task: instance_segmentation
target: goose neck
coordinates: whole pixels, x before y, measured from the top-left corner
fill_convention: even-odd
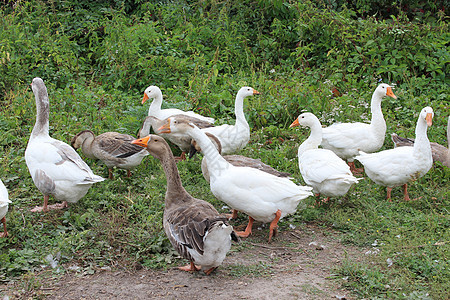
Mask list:
[[[162,100],[163,96],[161,91],[159,90],[157,93],[155,97],[154,97],[149,109],[149,116],[157,116],[157,113],[161,110]]]
[[[32,132],[32,136],[43,135],[49,135],[49,102],[48,95],[46,90],[42,89],[35,93],[36,107],[37,114],[36,115],[36,122]]]
[[[427,129],[428,127],[425,120],[421,118],[419,118],[419,119],[416,126],[415,134],[414,151],[415,153],[422,152],[430,152],[431,154],[431,148],[427,135]]]
[[[235,100],[235,108],[236,124],[240,123],[248,127],[249,127],[244,112],[244,101],[245,97],[244,97],[238,93]]]
[[[167,184],[166,197],[167,201],[172,202],[177,202],[173,200],[181,201],[190,197],[183,197],[189,194],[187,192],[183,187],[179,173],[176,164],[175,160],[171,151],[167,145],[167,150],[164,155],[160,159],[161,163],[166,176]]]
[[[316,149],[318,148],[322,141],[322,130],[320,122],[316,123],[315,123],[309,128],[311,128],[311,132],[309,137],[300,145],[298,151],[298,155],[299,157],[305,152],[309,150]]]
[[[223,170],[229,168],[229,163],[221,156],[211,140],[206,134],[196,127],[191,129],[190,128],[189,133],[193,139],[197,142],[200,147],[205,158],[207,163],[209,172],[213,175],[217,169],[217,171]]]

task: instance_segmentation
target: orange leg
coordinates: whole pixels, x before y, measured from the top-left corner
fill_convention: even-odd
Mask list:
[[[405,201],[410,201],[411,199],[410,200],[409,195],[407,189],[407,184],[405,184],[403,185],[403,189],[404,197]]]
[[[111,181],[113,178],[113,176],[112,169],[108,168],[109,176],[108,177]]]
[[[131,176],[131,171],[129,170],[127,170],[127,177],[130,178]]]
[[[225,215],[229,220],[234,219],[236,219],[238,216],[238,211],[234,209],[232,210],[232,214],[225,214]]]
[[[2,233],[0,233],[0,237],[7,237],[8,235],[8,233],[6,229],[6,219],[4,216],[1,220],[2,224],[3,222],[4,232]]]
[[[253,218],[249,216],[249,222],[244,232],[242,231],[236,231],[235,233],[240,237],[248,237],[252,232],[252,227],[254,220]]]
[[[213,267],[209,269],[204,271],[204,272],[206,275],[210,275],[217,267]]]
[[[186,160],[186,158],[185,151],[182,151],[181,155],[178,157],[176,157],[174,158],[176,162],[183,161],[181,160]]]
[[[275,217],[273,221],[272,221],[270,225],[269,238],[268,242],[270,243],[271,241],[272,236],[275,236],[277,231],[278,226],[277,224],[281,216],[281,211],[279,208],[275,214]]]
[[[193,262],[191,260],[190,265],[187,265],[183,267],[179,267],[177,268],[183,271],[190,271],[195,272],[193,271],[198,271],[202,268],[200,266],[196,266]]]
[[[363,172],[363,168],[357,168],[355,167],[355,163],[353,162],[348,162],[349,168],[350,166],[350,171],[354,174],[362,174]]]
[[[387,200],[389,200],[389,202],[392,202],[391,195],[392,188],[391,187],[387,187]]]

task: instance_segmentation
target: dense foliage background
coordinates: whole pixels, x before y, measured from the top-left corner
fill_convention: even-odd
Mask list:
[[[386,99],[382,105],[388,128],[384,148],[392,148],[389,133],[413,136],[418,113],[424,106],[432,106],[435,111],[434,125],[428,132],[430,140],[446,145],[446,125],[449,112],[449,34],[447,1],[384,1],[367,0],[357,1],[335,0],[309,1],[256,0],[232,1],[6,1],[0,11],[0,120],[1,178],[8,188],[13,203],[7,217],[11,238],[0,240],[0,280],[11,280],[29,272],[37,272],[47,255],[60,256],[60,262],[77,264],[89,272],[106,265],[126,265],[138,262],[146,266],[164,266],[173,260],[172,250],[161,230],[162,200],[165,190],[165,179],[158,162],[148,159],[129,181],[117,170],[116,179],[95,186],[85,198],[65,211],[42,215],[28,213],[29,209],[43,200],[29,177],[23,156],[35,118],[34,98],[29,85],[35,76],[43,78],[49,90],[51,106],[51,135],[66,142],[79,131],[88,128],[95,132],[114,131],[136,134],[149,107],[140,105],[144,89],[149,85],[158,85],[164,93],[164,107],[191,109],[216,118],[218,123],[234,122],[234,94],[242,85],[250,85],[264,94],[246,101],[245,111],[252,130],[252,141],[243,153],[263,160],[281,170],[292,172],[301,184],[296,157],[297,146],[309,134],[304,130],[294,131],[287,128],[301,111],[310,111],[318,115],[325,126],[337,121],[368,121],[370,117],[367,104],[375,87],[381,82],[393,84],[398,100]],[[312,207],[291,217],[290,222],[315,222],[341,230],[347,242],[367,247],[376,239],[386,244],[376,267],[346,263],[338,272],[349,277],[347,284],[360,296],[384,295],[390,298],[413,294],[445,298],[449,288],[449,169],[437,164],[425,177],[412,185],[411,192],[423,198],[411,203],[402,203],[400,191],[395,194],[399,200],[392,205],[384,201],[384,192],[367,179],[355,188],[355,192],[329,207]],[[179,168],[187,189],[199,198],[214,199],[200,174],[198,160],[179,163]],[[412,246],[401,255],[397,255],[395,267],[387,269],[380,264],[404,243]],[[98,162],[87,160],[96,172],[106,177],[106,169]],[[400,234],[407,237],[407,241],[394,238]],[[443,242],[443,246],[434,246],[430,241]]]

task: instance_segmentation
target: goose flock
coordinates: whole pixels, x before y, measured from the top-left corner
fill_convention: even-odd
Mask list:
[[[168,239],[181,256],[189,261],[189,265],[179,268],[185,271],[195,271],[202,270],[208,275],[221,265],[231,247],[231,243],[251,234],[254,221],[269,223],[269,243],[276,234],[279,220],[306,207],[305,199],[313,195],[326,197],[323,201],[345,195],[361,178],[354,177],[362,171],[355,168],[354,159],[363,165],[366,175],[377,184],[387,187],[387,199],[391,200],[392,187],[403,186],[405,200],[410,200],[407,190],[408,183],[421,177],[429,171],[434,159],[449,167],[449,148],[428,141],[427,128],[432,125],[434,113],[431,107],[424,107],[418,117],[415,140],[393,136],[396,148],[378,152],[384,143],[386,127],[381,108],[382,101],[386,96],[396,98],[390,85],[380,84],[373,93],[371,103],[371,123],[336,123],[324,129],[315,114],[307,112],[298,116],[289,127],[304,126],[310,128],[310,136],[298,147],[298,159],[299,169],[306,186],[298,185],[292,181],[291,174],[279,171],[257,159],[234,154],[245,147],[250,139],[250,128],[244,113],[244,98],[261,94],[251,87],[243,87],[237,92],[235,102],[235,123],[215,126],[213,118],[177,109],[161,109],[163,94],[157,86],[149,86],[145,90],[142,102],[153,99],[137,138],[130,135],[113,132],[108,132],[97,135],[90,130],[83,130],[72,139],[71,146],[49,136],[49,98],[44,81],[40,78],[34,78],[31,84],[36,103],[36,121],[25,152],[25,161],[36,188],[44,195],[43,206],[32,208],[33,212],[61,209],[85,196],[91,186],[104,180],[93,172],[76,151],[80,147],[84,156],[102,161],[109,169],[109,179],[113,178],[113,167],[127,170],[128,176],[149,154],[159,160],[165,173],[167,181],[163,219],[163,227]],[[203,175],[215,197],[233,209],[232,215],[221,215],[209,202],[193,197],[184,189],[177,167],[176,161],[184,158],[188,151],[191,158],[197,151],[203,154],[201,167]],[[0,180],[0,221],[4,224],[0,237],[7,237],[6,216],[10,202],[6,188]],[[245,214],[250,218],[245,231],[235,231],[228,220],[237,216],[238,211]],[[182,151],[182,157],[175,158],[166,140],[178,146]],[[50,195],[62,203],[48,205]]]

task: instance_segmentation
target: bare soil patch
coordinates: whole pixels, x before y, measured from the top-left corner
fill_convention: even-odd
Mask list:
[[[185,297],[189,299],[341,299],[350,299],[349,292],[340,288],[338,282],[331,279],[334,270],[344,258],[359,260],[363,255],[364,250],[342,244],[337,233],[314,225],[306,225],[302,228],[293,230],[281,230],[271,244],[267,244],[268,229],[256,230],[252,236],[246,239],[239,245],[234,245],[223,264],[208,277],[201,272],[192,274],[174,268],[163,271],[145,269],[129,271],[100,271],[92,275],[83,275],[76,273],[68,274],[56,280],[49,280],[33,295],[48,299],[181,299]],[[0,291],[6,289],[6,293],[11,299],[22,298],[16,282],[13,286],[0,287]],[[187,263],[180,260],[179,265]]]

